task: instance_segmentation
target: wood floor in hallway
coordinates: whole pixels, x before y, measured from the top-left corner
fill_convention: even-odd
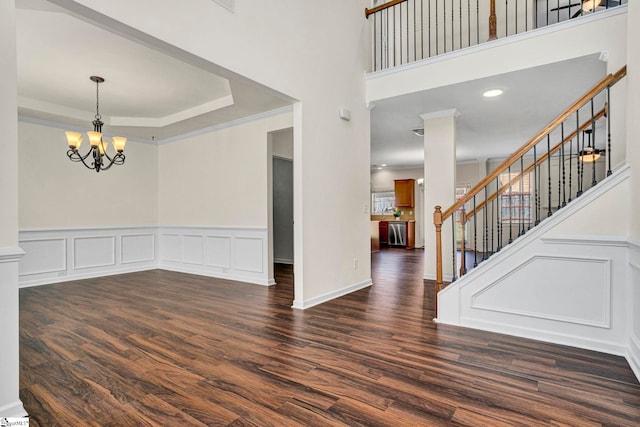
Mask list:
[[[304,311],[291,309],[293,286],[292,267],[279,266],[276,277],[278,285],[267,287],[160,270],[156,270],[20,289],[20,394],[33,426],[431,426],[640,426],[640,386],[624,358],[491,333],[434,324],[432,283],[422,281],[422,251],[398,249],[376,252],[372,262],[373,286]]]

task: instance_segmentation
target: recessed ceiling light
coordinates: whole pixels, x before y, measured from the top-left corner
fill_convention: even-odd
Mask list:
[[[503,92],[503,90],[499,89],[494,89],[484,92],[483,95],[485,97],[495,97],[500,96]]]
[[[388,164],[384,164],[384,163],[379,166],[384,167],[388,166],[386,165]]]
[[[379,170],[382,170],[383,168],[384,167],[380,166],[376,168]]]

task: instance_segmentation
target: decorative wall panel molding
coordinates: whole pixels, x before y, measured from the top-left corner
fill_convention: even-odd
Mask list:
[[[19,283],[20,287],[46,284],[157,268],[156,227],[115,227],[113,228],[81,228],[24,230],[19,232],[19,246],[24,249],[25,254],[19,265]]]
[[[259,228],[190,227],[151,227],[144,227],[56,229],[24,230],[20,232],[19,243],[26,253],[20,263],[20,286],[30,286],[158,268],[265,285],[275,284],[273,277],[268,277],[268,251],[267,230]]]
[[[268,236],[267,229],[261,228],[194,227],[181,227],[169,226],[159,228],[159,233],[161,237],[159,267],[164,269],[265,285],[271,285],[275,283],[273,277],[268,277]]]

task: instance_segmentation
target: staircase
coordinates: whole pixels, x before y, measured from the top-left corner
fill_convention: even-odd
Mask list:
[[[628,313],[625,287],[627,282],[628,248],[624,228],[629,221],[627,203],[630,195],[629,168],[625,166],[612,167],[612,151],[615,147],[611,137],[611,88],[627,74],[626,67],[606,77],[552,121],[457,202],[446,209],[437,206],[433,217],[436,230],[436,262],[437,322],[465,326],[623,355],[626,350],[626,317]],[[442,239],[452,239],[454,252],[443,256]],[[443,274],[454,279],[449,285],[443,282]]]

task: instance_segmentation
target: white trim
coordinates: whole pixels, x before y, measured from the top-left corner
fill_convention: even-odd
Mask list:
[[[628,239],[617,236],[589,236],[579,235],[581,236],[571,235],[566,236],[560,235],[555,236],[550,236],[540,237],[544,244],[576,245],[599,246],[629,247]]]
[[[283,107],[249,116],[230,121],[204,128],[167,138],[156,140],[159,146],[160,145],[176,142],[188,138],[198,136],[204,134],[221,130],[226,128],[233,127],[260,120],[289,112],[293,112],[293,105],[288,105]]]
[[[532,317],[542,319],[595,327],[610,329],[611,325],[611,288],[612,260],[608,258],[579,257],[571,256],[555,256],[536,254],[526,260],[512,269],[506,274],[471,295],[471,308],[509,314],[526,317]],[[597,322],[589,320],[548,314],[522,310],[505,308],[484,304],[477,302],[478,297],[518,273],[530,264],[540,259],[558,261],[563,260],[604,264],[604,277],[602,277],[606,298],[603,302],[604,318],[602,322]]]
[[[451,117],[456,118],[460,117],[461,114],[459,110],[454,108],[454,109],[443,110],[430,113],[426,113],[418,115],[425,121],[430,120],[444,118],[449,118]]]
[[[304,310],[329,301],[346,295],[370,286],[373,284],[372,279],[368,279],[361,282],[330,292],[324,294],[304,301],[294,300],[292,308]]]
[[[292,265],[294,264],[294,260],[293,259],[275,258],[274,259],[274,263],[290,265]]]
[[[579,336],[532,328],[521,326],[512,326],[508,324],[495,322],[487,320],[474,318],[470,319],[463,317],[459,325],[461,326],[520,337],[528,339],[536,340],[590,350],[621,356],[627,356],[627,348],[623,345],[614,342],[587,338]]]
[[[5,418],[20,418],[27,417],[28,415],[24,408],[23,404],[20,400],[15,401],[0,407],[0,417]]]
[[[0,247],[0,263],[9,262],[15,262],[20,260],[25,253],[21,248],[16,246],[17,247]]]
[[[373,72],[370,72],[365,75],[365,80],[371,80],[395,74],[403,71],[430,65],[436,63],[496,48],[507,45],[518,43],[525,40],[543,35],[550,34],[586,24],[613,17],[618,15],[627,13],[627,4],[612,7],[611,9],[588,15],[576,19],[572,19],[525,32],[467,47],[450,52],[404,64],[395,67]]]
[[[234,13],[235,4],[235,0],[211,0],[213,1],[217,4],[226,9],[232,13]]]
[[[424,272],[423,279],[423,280],[436,281],[436,279],[437,279],[435,274],[425,273]],[[444,275],[443,273],[443,281],[448,282],[452,282],[453,278],[453,275]],[[448,287],[444,289],[446,289],[449,287],[447,286]]]
[[[640,339],[634,335],[632,333],[629,338],[629,347],[626,355],[626,359],[628,362],[637,379],[640,381]]]

